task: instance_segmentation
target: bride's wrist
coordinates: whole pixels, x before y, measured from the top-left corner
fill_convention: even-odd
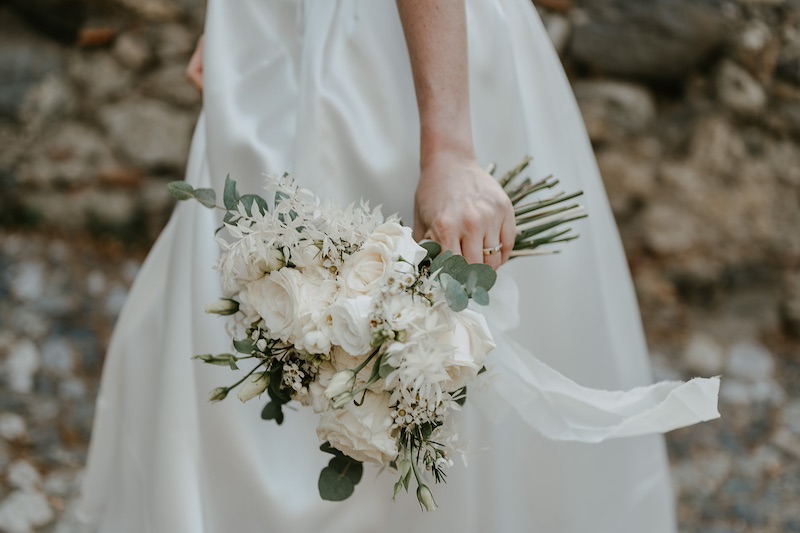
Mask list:
[[[442,131],[430,129],[422,129],[420,152],[420,168],[424,169],[437,163],[444,159],[451,160],[475,160],[476,156],[472,141],[471,133],[460,133],[458,128],[453,128],[449,131]]]

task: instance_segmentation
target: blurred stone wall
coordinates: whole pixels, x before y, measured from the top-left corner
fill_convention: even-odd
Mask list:
[[[202,29],[204,0],[16,0],[0,2],[0,209],[0,224],[72,233],[76,231],[109,236],[142,246],[150,244],[166,221],[172,205],[164,183],[182,178],[190,140],[200,103],[199,93],[185,81],[184,69]]]
[[[668,328],[684,319],[686,306],[712,305],[730,291],[754,288],[770,293],[769,316],[786,331],[800,334],[800,130],[800,0],[537,0],[542,17],[572,80],[619,223],[649,326]],[[193,124],[199,108],[199,94],[184,81],[184,68],[202,27],[203,0],[7,0],[0,3],[0,224],[64,232],[82,231],[147,246],[165,223],[172,205],[163,184],[181,178]]]

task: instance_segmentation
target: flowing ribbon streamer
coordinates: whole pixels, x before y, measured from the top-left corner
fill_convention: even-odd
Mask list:
[[[527,423],[549,439],[593,443],[610,439],[665,432],[720,417],[718,407],[719,377],[692,379],[688,381],[665,381],[624,391],[597,390],[580,385],[548,366],[515,342],[504,332],[493,326],[492,331],[497,347],[487,361],[487,371],[470,391],[470,398],[488,418],[498,420],[513,410]],[[499,304],[486,315],[495,317],[501,315],[500,324],[514,324],[515,299],[502,297],[493,300]],[[515,293],[513,284],[492,290],[492,296],[509,296]]]

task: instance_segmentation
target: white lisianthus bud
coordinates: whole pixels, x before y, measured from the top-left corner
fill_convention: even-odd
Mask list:
[[[355,384],[356,374],[353,370],[349,369],[335,373],[325,391],[325,396],[330,399],[333,399],[343,394],[352,392],[353,388]]]
[[[269,383],[269,376],[265,373],[254,373],[247,378],[237,393],[237,397],[244,403],[255,397],[259,396],[266,390]]]
[[[340,409],[345,406],[349,403],[354,399],[354,394],[350,391],[346,391],[332,398],[331,399],[331,404],[334,409]]]
[[[225,399],[229,391],[228,387],[218,387],[211,391],[208,399],[212,402],[220,401]]]
[[[418,486],[416,493],[418,500],[420,504],[423,509],[429,512],[435,510],[437,507],[433,497],[433,495],[427,485],[422,484]]]
[[[210,314],[231,315],[239,311],[239,303],[231,299],[221,299],[216,302],[209,304],[205,307],[205,312]]]

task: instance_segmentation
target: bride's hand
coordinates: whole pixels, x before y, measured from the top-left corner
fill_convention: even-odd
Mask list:
[[[204,36],[201,35],[194,51],[187,66],[186,73],[186,77],[202,94],[203,86],[203,58]]]
[[[483,169],[473,157],[447,152],[438,152],[435,156],[427,158],[423,163],[420,178],[415,197],[414,224],[414,235],[417,240],[430,239],[440,244],[442,248],[464,256],[471,263],[486,263],[496,269],[507,261],[513,248],[516,232],[513,208],[508,197],[496,180]],[[493,248],[502,243],[500,253],[486,254],[483,250]]]

